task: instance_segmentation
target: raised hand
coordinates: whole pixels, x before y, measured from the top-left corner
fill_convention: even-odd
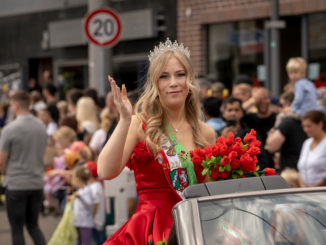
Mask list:
[[[127,91],[125,86],[123,83],[121,91],[120,89],[117,85],[115,81],[112,77],[108,76],[108,80],[109,80],[112,92],[113,98],[114,98],[114,102],[120,114],[120,118],[130,120],[132,115],[132,106],[127,96]]]

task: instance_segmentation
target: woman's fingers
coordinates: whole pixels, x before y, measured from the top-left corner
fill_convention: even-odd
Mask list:
[[[123,84],[122,87],[122,99],[125,99],[123,100],[127,99],[127,92],[125,84]]]

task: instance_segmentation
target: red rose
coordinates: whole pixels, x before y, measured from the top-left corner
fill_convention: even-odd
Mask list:
[[[254,156],[255,156],[260,153],[260,148],[255,146],[254,147],[250,147],[248,151],[247,152],[249,155],[253,157]]]
[[[245,171],[256,171],[256,165],[253,158],[251,158],[249,154],[245,154],[240,157],[240,162],[242,166],[242,169]]]
[[[227,136],[226,141],[227,145],[232,145],[232,144],[234,141],[234,134],[231,132],[229,132],[228,137]]]
[[[220,152],[219,153],[219,149],[215,144],[212,148],[212,153],[214,156],[218,156]]]
[[[238,153],[238,155],[241,155],[243,151],[241,144],[242,143],[237,142],[236,143],[232,145],[232,148],[231,146],[232,151],[234,151]]]
[[[226,144],[226,139],[224,135],[223,135],[219,137],[218,136],[217,143],[220,144]]]
[[[238,155],[236,151],[231,151],[228,156],[230,159],[230,161],[234,160]]]
[[[265,168],[263,171],[267,177],[268,176],[275,175],[275,171],[276,173],[275,169],[271,168]]]
[[[209,158],[210,160],[213,155],[212,152],[208,152],[206,155],[207,158],[208,156],[208,160]]]
[[[211,177],[215,180],[217,180],[219,177],[219,173],[218,169],[214,169],[213,168]]]
[[[223,166],[227,166],[230,162],[230,158],[226,156],[226,157],[223,158],[221,162],[221,163]]]
[[[230,175],[230,171],[225,171],[221,173],[220,172],[220,177],[223,179],[225,179]]]
[[[223,156],[227,155],[228,153],[228,148],[226,144],[221,145],[223,144],[221,144],[220,147],[219,151],[220,149],[220,155]]]
[[[239,159],[235,159],[231,161],[231,165],[232,169],[238,169],[240,166],[240,160]]]
[[[246,144],[249,140],[249,142],[253,140],[256,140],[256,131],[252,129],[251,130],[249,134],[246,134],[245,138],[244,136],[244,141]]]

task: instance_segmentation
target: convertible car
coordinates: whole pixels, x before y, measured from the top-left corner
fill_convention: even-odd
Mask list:
[[[172,227],[168,244],[193,245],[214,244],[237,245],[256,245],[269,244],[285,245],[299,244],[316,245],[326,244],[326,187],[312,188],[290,188],[283,178],[279,176],[264,176],[233,180],[213,182],[191,186],[186,190],[186,200],[179,203],[173,208],[174,223]]]

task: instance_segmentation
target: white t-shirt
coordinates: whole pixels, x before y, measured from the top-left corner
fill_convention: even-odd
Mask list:
[[[53,136],[56,131],[57,131],[57,123],[53,122],[50,122],[47,126],[47,135],[49,136]]]
[[[79,198],[77,197],[75,198],[73,207],[74,219],[74,226],[76,227],[93,228],[93,217],[92,219],[93,202],[92,191],[89,185],[88,185],[83,188],[78,190],[77,192],[80,196]]]
[[[97,181],[89,185],[92,191],[93,200],[93,204],[99,204],[98,209],[97,207],[97,212],[94,217],[93,220],[94,228],[95,228],[100,231],[101,231],[104,229],[105,219],[105,204],[104,189],[101,183]]]
[[[309,150],[313,140],[314,139],[310,138],[304,141],[301,151],[300,156],[298,163],[298,169],[302,177],[303,181],[305,185],[314,185],[321,181],[326,175],[326,136],[313,150]]]
[[[103,147],[103,145],[105,141],[107,134],[107,132],[102,129],[98,129],[93,135],[89,144],[90,148],[92,148],[95,152],[95,153],[99,154]]]

